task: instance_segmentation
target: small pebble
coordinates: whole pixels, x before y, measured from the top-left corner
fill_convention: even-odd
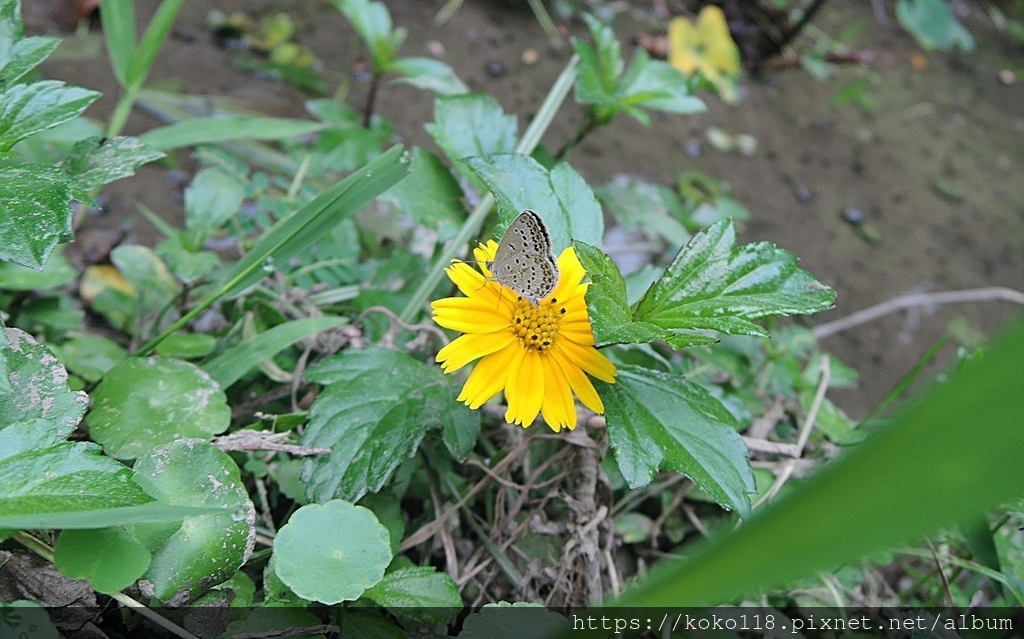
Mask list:
[[[429,53],[435,57],[443,57],[445,53],[445,49],[444,44],[437,40],[431,40],[426,43],[426,47]]]
[[[529,65],[536,64],[539,60],[539,54],[537,50],[533,48],[527,48],[522,52],[521,56],[521,60],[524,64]]]
[[[686,156],[692,159],[700,157],[702,150],[702,146],[699,140],[691,138],[684,143],[684,152]]]
[[[1016,75],[1012,70],[1008,69],[1001,69],[998,74],[999,81],[1005,86],[1009,86],[1014,84],[1016,80]]]
[[[860,209],[853,207],[848,207],[843,210],[841,214],[844,221],[852,225],[857,226],[862,225],[865,221],[865,215]]]
[[[505,76],[508,71],[504,63],[500,61],[493,60],[487,62],[485,69],[488,75],[493,78],[499,78]]]
[[[808,203],[814,199],[814,192],[804,184],[797,184],[794,190],[794,194],[797,200],[802,203]]]

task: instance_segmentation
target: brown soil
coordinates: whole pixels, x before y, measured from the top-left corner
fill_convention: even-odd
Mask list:
[[[624,173],[671,185],[680,171],[700,171],[729,181],[752,215],[741,235],[742,241],[769,240],[800,255],[802,266],[839,292],[836,310],[809,319],[814,325],[911,291],[936,291],[1001,285],[1024,291],[1024,54],[979,11],[965,21],[979,44],[973,55],[925,53],[926,68],[914,71],[910,56],[921,51],[904,31],[879,25],[868,3],[833,2],[819,15],[814,27],[834,35],[856,20],[867,25],[849,46],[874,52],[872,67],[843,67],[827,82],[818,82],[801,70],[782,71],[746,81],[747,96],[732,108],[707,95],[709,113],[691,117],[656,115],[650,129],[624,118],[591,136],[570,161],[593,186]],[[489,93],[524,125],[569,57],[568,47],[553,50],[525,4],[469,0],[447,25],[432,25],[440,0],[396,0],[387,2],[396,24],[410,30],[402,54],[429,56],[428,42],[441,42],[446,60],[472,89]],[[341,17],[324,2],[194,0],[186,5],[148,83],[190,93],[228,96],[241,105],[270,115],[304,117],[304,95],[277,82],[257,78],[234,67],[229,53],[216,48],[204,23],[210,7],[259,15],[286,9],[297,22],[298,41],[313,48],[327,67],[332,89],[362,49]],[[959,313],[978,330],[991,331],[1020,311],[1006,303],[992,302],[943,307],[889,317],[824,340],[823,346],[862,373],[859,390],[834,392],[834,399],[856,417],[864,414],[905,374]],[[133,240],[153,241],[155,232],[138,212],[141,204],[180,224],[182,179],[161,167],[146,167],[136,176],[108,186],[109,214],[90,221],[90,226],[127,227]],[[422,126],[432,119],[433,95],[406,87],[384,87],[378,105],[404,143],[434,148]],[[118,94],[105,58],[79,56],[48,61],[44,74],[105,93],[88,114],[105,122]],[[760,146],[753,157],[714,151],[704,140],[709,125],[756,137]],[[873,109],[830,105],[836,92],[860,78],[869,80]],[[569,103],[543,141],[557,149],[574,133],[583,109]],[[26,2],[26,24],[32,33],[57,33],[49,12],[54,2]],[[620,17],[617,32],[624,43],[640,32],[655,33],[665,28],[638,12]],[[860,209],[881,237],[877,243],[866,242],[839,214],[848,207]],[[160,123],[138,112],[130,120],[129,133],[139,133]],[[367,87],[356,82],[346,101],[360,109]],[[158,1],[137,0],[139,18],[148,21]],[[938,180],[963,192],[960,203],[935,189]],[[528,47],[542,52],[536,65],[520,61]],[[683,150],[695,140],[703,143],[701,155],[692,159]],[[1016,74],[1016,82],[1004,85],[997,74],[1006,68]],[[495,78],[488,74],[488,64],[497,62],[508,72]],[[949,362],[954,350],[947,345],[940,359]],[[582,25],[572,24],[571,33],[584,36]]]

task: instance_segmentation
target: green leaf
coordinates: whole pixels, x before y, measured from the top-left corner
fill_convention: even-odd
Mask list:
[[[77,142],[66,159],[61,163],[61,170],[77,180],[83,189],[94,189],[116,180],[134,175],[139,166],[164,157],[164,153],[149,147],[135,137],[117,137],[113,138],[91,137]]]
[[[396,467],[414,453],[426,432],[449,423],[460,429],[478,429],[479,416],[455,400],[455,391],[437,367],[426,365],[402,353],[376,347],[358,350],[348,350],[324,361],[307,372],[305,379],[327,385],[314,402],[309,413],[309,424],[301,440],[303,446],[331,448],[332,454],[306,460],[303,475],[310,499],[324,501],[336,497],[355,501],[368,492],[379,491]]]
[[[384,73],[390,69],[395,56],[406,34],[403,29],[392,30],[392,21],[386,5],[380,2],[374,2],[367,0],[332,0],[332,4],[340,11],[352,25],[370,50],[373,59],[374,73]]]
[[[438,98],[435,102],[435,122],[426,124],[425,128],[453,164],[466,157],[511,153],[515,150],[517,139],[517,123],[514,115],[504,113],[501,107],[492,97],[482,94],[468,94]]]
[[[392,558],[387,531],[369,509],[340,500],[333,500],[321,505],[314,504],[301,507],[279,531],[274,543],[274,567],[277,575],[296,595],[310,601],[315,601],[330,605],[359,598],[368,588],[379,582]]]
[[[63,286],[75,280],[77,273],[59,251],[44,263],[42,270],[30,268],[9,262],[0,262],[0,290],[17,291],[43,291]]]
[[[127,358],[126,350],[115,342],[102,336],[90,334],[83,334],[73,336],[62,344],[51,347],[66,367],[72,372],[88,382],[98,382],[106,372]]]
[[[592,282],[586,293],[586,300],[590,314],[592,328],[597,345],[621,343],[645,343],[658,339],[663,339],[671,336],[669,331],[650,323],[634,321],[627,299],[626,284],[614,262],[599,249],[582,242],[576,242],[575,247],[579,258]]]
[[[228,454],[202,440],[182,440],[154,449],[136,461],[134,468],[134,480],[160,502],[174,505],[222,508],[230,512],[188,517],[170,535],[165,525],[137,525],[134,532],[154,555],[144,578],[143,593],[171,606],[180,606],[229,578],[245,563],[253,548],[255,511],[240,476],[238,467]]]
[[[556,255],[575,239],[597,245],[601,243],[603,236],[603,216],[595,195],[579,174],[566,163],[559,163],[550,172],[531,157],[519,153],[468,158],[464,160],[494,193],[505,220],[509,222],[524,209],[533,209],[543,218],[550,234]]]
[[[32,84],[8,86],[3,92],[0,101],[0,151],[7,151],[16,143],[30,136],[68,121],[79,115],[93,102],[100,97],[100,93],[77,87],[66,87],[62,81],[41,81]]]
[[[98,529],[135,524],[155,524],[180,523],[185,517],[223,512],[224,508],[212,508],[177,506],[151,501],[133,506],[113,506],[105,508],[95,508],[47,513],[30,513],[0,516],[0,527],[15,529]]]
[[[49,616],[49,611],[41,605],[33,601],[27,600],[15,600],[12,602],[0,601],[0,626],[12,632],[19,639],[60,639],[64,636],[57,630]],[[8,0],[13,3],[17,6],[17,1]]]
[[[32,164],[0,168],[0,208],[4,213],[0,218],[0,260],[9,260],[27,267],[41,269],[57,244],[71,241],[73,237],[71,222],[72,214],[69,204],[73,194],[73,185],[68,177],[53,167]]]
[[[628,107],[628,112],[641,122],[646,124],[648,119],[646,115],[639,117],[635,111],[637,106],[669,113],[684,114],[702,113],[708,109],[700,98],[691,95],[685,78],[678,70],[661,60],[651,60],[645,50],[637,49],[633,62],[640,70],[620,87],[621,99],[622,104]]]
[[[23,38],[23,27],[20,16],[19,3],[13,0],[8,0],[0,4],[0,75],[8,86],[15,84],[48,57],[61,43],[60,38],[38,37]]]
[[[751,321],[770,316],[812,313],[829,308],[834,304],[835,292],[796,266],[797,258],[791,253],[766,242],[745,245],[734,249],[735,231],[731,221],[722,221],[694,236],[679,253],[662,278],[648,290],[635,309],[634,318],[670,330],[674,336],[667,341],[676,346],[693,343],[692,337],[705,337],[694,331],[712,330],[727,334],[767,335],[763,328]]]
[[[77,427],[88,404],[88,398],[84,393],[71,391],[68,386],[67,372],[55,356],[46,348],[20,329],[12,328],[0,329],[0,333],[5,333],[3,342],[7,344],[2,350],[6,365],[7,375],[11,388],[9,393],[0,393],[0,434],[12,424],[43,420],[50,425],[50,429],[59,440],[66,438]]]
[[[145,314],[162,312],[173,301],[180,291],[180,285],[172,276],[164,263],[150,248],[139,245],[120,245],[111,252],[111,260],[124,278],[132,287],[134,294],[134,306],[131,312]]]
[[[150,554],[134,536],[123,528],[108,528],[98,530],[66,531],[61,534],[54,550],[54,563],[65,576],[75,579],[86,579],[95,590],[107,594],[116,593],[130,585],[146,571],[150,562]]]
[[[192,437],[208,439],[227,428],[230,421],[230,410],[223,392],[214,380],[203,370],[190,363],[165,357],[128,359],[109,370],[92,394],[93,408],[86,419],[92,438],[103,446],[108,454],[123,459],[136,458],[155,447],[183,438]]]
[[[138,87],[143,84],[151,69],[157,55],[162,48],[164,43],[185,0],[162,0],[159,5],[144,34],[132,56],[128,66],[127,79],[129,85]],[[134,18],[131,25],[134,32]],[[105,7],[111,2],[104,2]]]
[[[388,573],[375,585],[365,592],[364,596],[400,617],[411,617],[424,624],[449,624],[462,608],[463,604],[457,585],[447,573],[438,572],[433,566],[398,569]]]
[[[682,246],[691,238],[690,234],[674,214],[682,211],[682,203],[671,189],[662,185],[645,182],[636,179],[618,180],[597,189],[597,196],[610,214],[627,230],[660,235],[670,246]]]
[[[298,341],[318,332],[328,330],[347,323],[347,318],[326,316],[297,319],[268,329],[251,340],[230,348],[203,366],[204,370],[216,381],[221,388],[227,389],[258,364]]]
[[[157,355],[187,359],[197,359],[208,355],[217,347],[217,339],[212,335],[201,333],[182,333],[173,335],[162,341],[156,351]]]
[[[947,51],[956,45],[969,54],[975,47],[974,40],[970,33],[956,18],[944,0],[896,0],[896,17],[899,22],[915,39],[923,49]]]
[[[461,639],[542,639],[558,636],[571,636],[574,629],[568,618],[541,605],[526,603],[508,603],[503,601],[496,604],[486,604],[477,612],[469,614],[464,621],[463,628],[457,638]]]
[[[397,184],[381,197],[382,200],[394,203],[400,210],[419,224],[435,229],[446,223],[454,226],[460,224],[465,219],[465,210],[462,203],[463,193],[461,187],[449,171],[435,155],[419,147],[415,147],[410,151],[411,159],[409,176]]]
[[[733,509],[746,519],[750,511],[749,496],[755,489],[753,474],[749,465],[747,448],[735,428],[734,420],[727,408],[700,386],[663,372],[629,365],[618,366],[616,384],[594,382],[605,405],[608,433],[619,469],[631,488],[649,485],[658,470],[671,470],[685,474],[722,506]]]
[[[1020,417],[1024,412],[1024,370],[1019,361],[1024,348],[1024,322],[1019,322],[981,356],[965,363],[948,383],[935,385],[908,405],[887,424],[782,499],[758,511],[748,522],[725,536],[693,549],[684,560],[663,566],[613,605],[678,606],[706,606],[734,601],[821,571],[832,573],[839,566],[874,552],[916,541],[933,532],[973,519],[985,510],[1017,500],[1024,494],[1024,464],[1019,463],[1024,440]]]
[[[130,72],[132,61],[136,54],[136,21],[133,2],[123,2],[119,0],[101,0],[101,8],[100,15],[108,54],[114,74],[123,89],[131,85]]]
[[[624,69],[620,45],[612,29],[588,14],[583,15],[594,41],[594,46],[578,39],[573,39],[573,47],[580,60],[576,90],[576,98],[579,103],[613,107],[617,107],[618,100],[615,94],[618,81]]]
[[[408,160],[403,157],[401,146],[395,146],[320,195],[293,215],[283,219],[265,234],[247,254],[236,264],[227,278],[228,285],[219,295],[233,295],[256,283],[266,275],[267,259],[284,264],[321,238],[332,228],[403,178],[408,173]]]
[[[187,234],[190,249],[197,250],[201,248],[210,235],[238,213],[246,194],[245,185],[232,175],[219,168],[205,168],[196,174],[192,182],[185,192],[185,205]]]
[[[49,513],[64,513],[147,503],[152,500],[131,480],[131,471],[115,460],[100,454],[100,447],[94,444],[64,442],[47,448],[26,451],[0,460],[0,516],[37,515]]]
[[[138,138],[148,146],[161,151],[165,151],[202,144],[209,144],[241,139],[268,140],[292,139],[322,130],[326,126],[322,123],[304,120],[247,116],[221,116],[187,120],[147,131]]]
[[[440,95],[456,95],[468,93],[469,89],[458,77],[449,65],[440,61],[423,57],[409,57],[396,60],[391,69],[407,77],[394,80],[391,84],[403,84],[426,90],[432,91]]]

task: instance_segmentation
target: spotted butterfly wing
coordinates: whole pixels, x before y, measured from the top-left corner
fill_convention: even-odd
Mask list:
[[[513,220],[499,244],[494,260],[486,264],[499,284],[515,292],[535,305],[555,288],[559,278],[559,272],[556,259],[553,254],[550,235],[541,217],[532,210],[524,210]]]

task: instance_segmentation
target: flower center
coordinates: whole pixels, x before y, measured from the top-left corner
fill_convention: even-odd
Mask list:
[[[566,313],[566,308],[554,298],[541,302],[539,306],[534,306],[528,301],[520,297],[517,302],[511,327],[514,332],[524,347],[542,353],[552,345],[557,335],[562,316]]]

